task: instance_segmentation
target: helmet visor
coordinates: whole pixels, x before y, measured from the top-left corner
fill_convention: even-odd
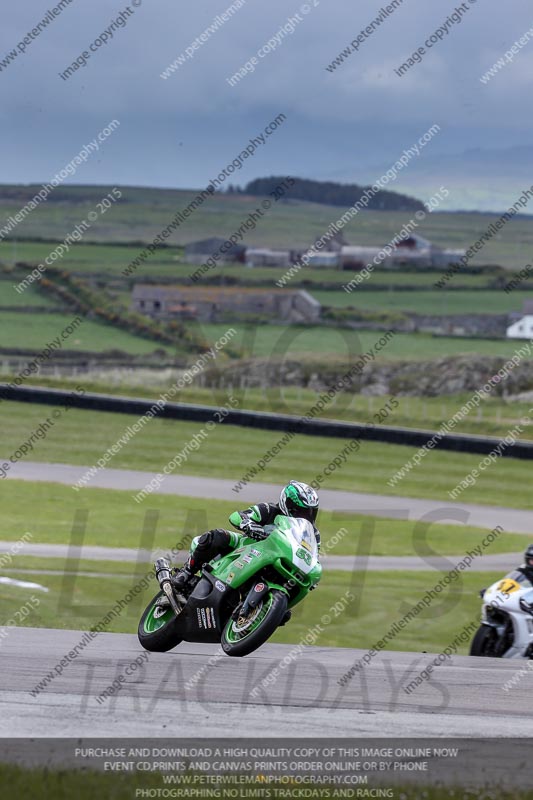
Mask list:
[[[287,510],[290,516],[294,518],[302,518],[314,525],[318,512],[318,507],[304,507],[297,504],[289,498],[286,501]]]

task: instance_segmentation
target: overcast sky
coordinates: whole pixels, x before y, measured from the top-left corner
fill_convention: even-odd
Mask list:
[[[39,182],[48,180],[113,118],[122,125],[77,174],[74,182],[181,187],[202,187],[278,114],[283,111],[288,119],[234,178],[240,183],[264,174],[287,174],[321,179],[352,180],[371,166],[390,163],[435,123],[443,129],[420,156],[430,161],[441,154],[461,153],[468,148],[506,148],[531,144],[533,40],[485,86],[479,77],[533,25],[533,12],[527,0],[469,0],[462,22],[449,28],[449,34],[400,79],[394,72],[446,19],[459,3],[443,0],[407,0],[332,74],[324,68],[373,20],[386,3],[363,0],[308,0],[304,14],[300,0],[249,0],[166,81],[159,75],[232,3],[228,0],[144,0],[108,43],[92,54],[87,64],[65,81],[58,76],[104,31],[127,5],[107,0],[74,0],[18,57],[0,71],[3,182]],[[0,62],[55,5],[47,0],[30,0],[4,9]],[[257,70],[232,87],[226,81],[296,14],[301,15],[292,34],[285,35],[277,49],[258,61]]]

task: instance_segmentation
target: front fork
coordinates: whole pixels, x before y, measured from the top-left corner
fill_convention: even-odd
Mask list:
[[[250,590],[244,602],[235,609],[232,615],[232,619],[236,619],[240,616],[246,617],[272,589],[276,589],[283,591],[287,594],[284,588],[276,584],[268,583],[260,578],[257,578],[254,584]]]

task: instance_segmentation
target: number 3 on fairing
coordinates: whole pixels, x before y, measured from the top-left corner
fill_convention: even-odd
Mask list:
[[[312,557],[310,553],[300,548],[296,552],[296,557],[300,558],[304,560],[306,564],[310,565],[312,560]]]

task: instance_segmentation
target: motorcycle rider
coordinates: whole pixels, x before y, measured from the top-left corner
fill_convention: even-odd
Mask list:
[[[533,584],[533,544],[530,544],[527,548],[524,554],[525,563],[516,569],[520,572]]]
[[[217,555],[224,555],[239,546],[243,536],[258,540],[265,539],[268,535],[264,530],[265,526],[273,523],[276,516],[281,515],[308,520],[313,526],[318,545],[320,548],[320,534],[315,524],[319,508],[319,499],[315,490],[306,484],[292,479],[282,490],[277,504],[264,502],[252,506],[242,511],[234,511],[229,518],[230,523],[241,532],[239,533],[218,528],[211,530],[193,540],[189,557],[186,563],[171,580],[177,591],[182,591],[197,571]]]

